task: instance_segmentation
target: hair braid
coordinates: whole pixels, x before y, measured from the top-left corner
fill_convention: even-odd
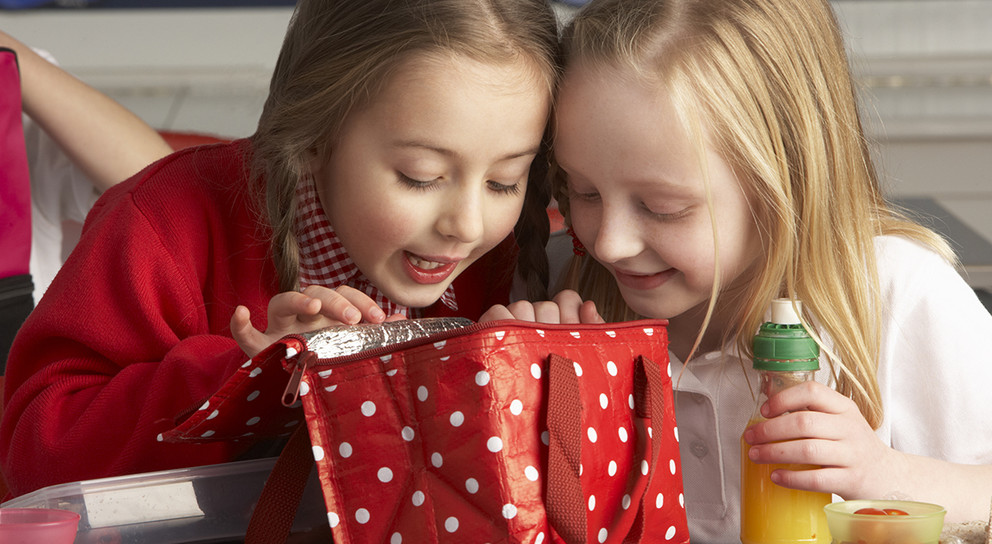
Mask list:
[[[548,299],[549,273],[549,265],[546,250],[550,232],[550,224],[547,209],[550,202],[551,188],[548,176],[550,168],[550,146],[547,136],[542,143],[542,148],[531,165],[523,209],[514,230],[514,234],[519,250],[517,269],[526,286],[526,295],[529,300],[544,300]]]

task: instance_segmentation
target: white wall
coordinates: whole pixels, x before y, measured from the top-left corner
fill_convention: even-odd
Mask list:
[[[992,0],[835,0],[834,4],[848,39],[854,73],[865,89],[864,98],[870,135],[879,142],[879,162],[889,194],[901,197],[930,196],[987,239],[992,240],[992,102]],[[50,50],[68,70],[110,94],[158,128],[200,131],[238,137],[252,133],[266,93],[267,82],[291,13],[291,8],[227,8],[185,10],[113,9],[0,12],[0,28],[33,45]],[[974,258],[988,265],[988,280],[980,280],[992,286],[992,249]]]
[[[268,83],[292,10],[288,8],[225,8],[221,9],[91,9],[0,12],[0,28],[32,46],[48,50],[69,71],[112,96],[157,128],[206,132],[226,136],[243,136],[252,133],[266,95]]]

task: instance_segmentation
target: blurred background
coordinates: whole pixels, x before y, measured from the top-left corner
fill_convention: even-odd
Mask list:
[[[834,0],[834,5],[847,38],[853,70],[858,80],[869,134],[877,144],[877,160],[890,198],[923,215],[952,239],[964,262],[966,278],[977,288],[992,288],[992,16],[992,0]],[[251,135],[265,98],[269,78],[294,2],[287,0],[0,0],[0,28],[22,41],[51,53],[68,71],[121,102],[158,129],[231,138]],[[567,20],[580,0],[555,5],[563,20]]]

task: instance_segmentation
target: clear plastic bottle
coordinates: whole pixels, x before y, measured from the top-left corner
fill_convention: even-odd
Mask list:
[[[781,464],[757,464],[749,460],[747,453],[749,445],[741,438],[741,526],[740,537],[743,544],[830,543],[830,537],[823,508],[832,498],[830,494],[796,490],[779,486],[771,482],[770,475],[776,469],[798,470],[817,468],[809,465]],[[754,368],[759,371],[760,388],[755,409],[748,423],[748,427],[764,419],[759,410],[761,405],[775,393],[802,382],[812,380],[818,367],[819,347],[801,324],[797,311],[801,311],[801,302],[787,299],[777,299],[772,302],[772,320],[762,325],[754,340]]]

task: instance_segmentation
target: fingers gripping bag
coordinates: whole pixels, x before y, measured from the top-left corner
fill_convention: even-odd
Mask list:
[[[334,328],[284,338],[252,359],[198,410],[162,440],[237,440],[249,433],[291,434],[295,421],[305,421],[286,446],[256,507],[246,542],[274,542],[286,539],[279,530],[296,509],[282,503],[300,492],[286,482],[306,478],[280,466],[316,466],[335,543],[468,542],[678,542],[688,542],[665,320],[589,325],[555,325],[510,321],[475,324],[466,320],[442,318]]]

